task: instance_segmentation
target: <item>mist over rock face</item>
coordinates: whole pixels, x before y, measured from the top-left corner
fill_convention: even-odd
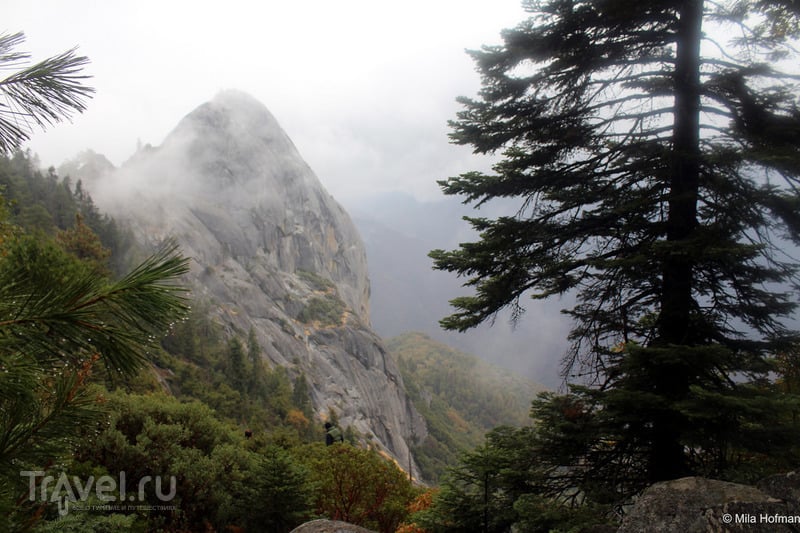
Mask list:
[[[59,175],[64,176],[79,176],[81,180],[89,184],[94,184],[111,174],[116,170],[114,166],[106,157],[91,150],[85,150],[71,160],[65,162],[59,166],[57,170]]]
[[[255,257],[281,272],[309,271],[335,282],[342,298],[364,323],[369,323],[369,284],[365,253],[356,229],[346,212],[324,189],[275,119],[263,105],[244,93],[228,90],[194,110],[181,121],[160,147],[142,149],[124,165],[109,196],[101,189],[100,198],[110,197],[136,203],[133,210],[145,236],[151,240],[174,234],[184,246],[191,246],[194,258],[205,265],[222,264],[227,257],[239,261]]]
[[[116,172],[92,185],[90,190],[100,206],[114,216],[128,222],[140,240],[152,245],[172,236],[192,260],[191,279],[195,299],[209,303],[214,314],[233,333],[244,337],[253,326],[266,357],[274,364],[287,367],[292,375],[306,374],[316,411],[324,416],[332,408],[343,423],[382,444],[403,465],[410,464],[409,441],[427,435],[425,424],[406,394],[399,371],[369,323],[369,284],[365,248],[349,216],[325,190],[270,112],[261,103],[240,92],[226,91],[187,115],[159,147],[143,147]]]

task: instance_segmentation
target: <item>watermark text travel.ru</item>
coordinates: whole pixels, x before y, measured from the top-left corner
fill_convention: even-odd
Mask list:
[[[30,501],[37,501],[37,487],[38,489],[38,501],[58,503],[59,513],[65,516],[69,511],[69,502],[86,502],[93,493],[102,502],[147,501],[145,492],[149,484],[154,488],[154,494],[157,499],[163,502],[171,501],[176,496],[176,479],[173,475],[169,477],[169,492],[165,493],[161,476],[145,476],[138,480],[136,493],[129,493],[126,481],[126,473],[122,470],[116,479],[109,475],[104,475],[97,478],[90,476],[84,480],[76,476],[69,477],[66,473],[62,473],[57,477],[50,475],[46,476],[44,471],[21,471],[20,476],[28,478],[28,497]]]

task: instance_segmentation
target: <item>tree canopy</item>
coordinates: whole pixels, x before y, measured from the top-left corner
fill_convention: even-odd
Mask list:
[[[451,301],[456,313],[442,320],[444,328],[466,331],[509,307],[516,318],[524,311],[523,297],[546,298],[571,292],[577,303],[565,312],[575,321],[564,371],[581,400],[574,414],[591,413],[593,435],[573,458],[585,474],[590,464],[616,465],[615,477],[637,478],[635,486],[692,472],[724,472],[738,449],[754,450],[769,430],[759,419],[778,398],[768,383],[772,355],[792,350],[798,338],[785,324],[796,307],[797,265],[792,252],[800,241],[800,120],[794,40],[800,35],[796,2],[740,2],[597,0],[525,1],[530,18],[502,34],[504,44],[470,52],[483,79],[479,98],[459,98],[464,108],[451,123],[453,143],[472,146],[476,153],[500,155],[491,172],[470,172],[439,182],[444,191],[479,206],[496,198],[519,198],[519,211],[496,219],[469,218],[481,238],[455,250],[430,252],[436,268],[464,275],[475,293]],[[776,448],[787,443],[788,424],[778,424],[770,438]]]

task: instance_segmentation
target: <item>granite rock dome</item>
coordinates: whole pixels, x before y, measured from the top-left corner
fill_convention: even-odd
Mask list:
[[[112,215],[129,223],[140,241],[151,246],[166,238],[175,238],[185,254],[193,259],[190,280],[195,298],[209,303],[215,317],[232,333],[254,329],[270,364],[285,366],[294,375],[304,374],[310,384],[313,404],[321,417],[333,408],[344,425],[350,425],[394,456],[402,466],[413,464],[409,444],[412,438],[423,439],[428,430],[406,393],[399,370],[369,323],[369,285],[365,249],[354,225],[345,210],[328,194],[271,113],[257,100],[239,91],[226,91],[187,114],[159,147],[145,146],[121,167],[89,187],[99,204]],[[319,306],[335,314],[319,315]]]

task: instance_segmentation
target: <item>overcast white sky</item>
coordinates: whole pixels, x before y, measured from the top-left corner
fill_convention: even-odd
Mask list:
[[[446,121],[455,117],[457,95],[475,96],[481,82],[465,49],[500,42],[500,31],[526,18],[519,0],[408,0],[403,2],[379,0],[183,1],[71,1],[5,0],[0,33],[26,32],[24,49],[40,60],[75,46],[91,60],[92,85],[98,90],[86,113],[35,135],[29,145],[45,166],[57,165],[88,147],[103,154],[118,166],[134,152],[137,141],[158,145],[184,115],[223,89],[236,88],[252,94],[271,110],[329,191],[342,200],[378,191],[406,190],[425,200],[440,195],[436,181],[485,164],[472,157],[468,148],[449,145]]]

